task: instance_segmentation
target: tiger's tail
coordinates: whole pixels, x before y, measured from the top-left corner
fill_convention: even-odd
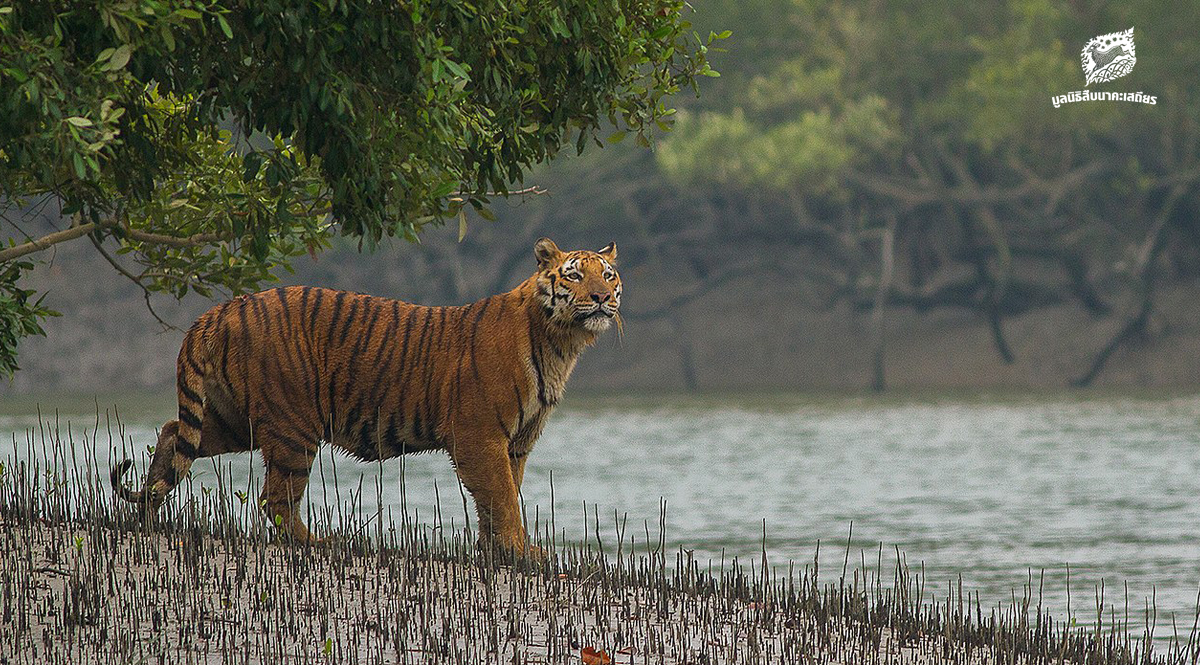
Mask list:
[[[201,317],[184,338],[177,364],[178,419],[167,422],[160,432],[148,472],[141,490],[135,491],[123,485],[121,479],[132,465],[131,460],[124,460],[111,469],[110,478],[114,490],[121,499],[139,505],[143,514],[153,513],[164,503],[168,494],[186,477],[193,462],[200,454],[200,446],[205,389],[203,371],[203,357],[206,347],[204,336],[213,316],[219,316],[221,310],[217,309]]]
[[[118,497],[127,502],[137,504],[143,503],[144,497],[144,492],[133,490],[123,484],[122,478],[133,465],[133,461],[129,459],[125,459],[111,468],[110,473],[110,481],[114,491]]]
[[[126,459],[113,466],[110,471],[110,480],[114,491],[120,499],[139,506],[143,514],[153,513],[165,500],[166,494],[174,484],[167,482],[173,474],[172,469],[175,452],[179,421],[173,420],[165,424],[159,436],[148,473],[142,490],[132,490],[121,481],[123,477],[133,465],[132,460]]]

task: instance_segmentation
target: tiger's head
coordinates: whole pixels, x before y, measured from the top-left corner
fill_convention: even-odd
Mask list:
[[[615,268],[617,249],[613,242],[597,252],[582,250],[563,252],[549,238],[541,238],[535,243],[534,251],[538,264],[536,279],[539,301],[550,319],[563,326],[580,327],[596,334],[607,329],[615,319],[618,323],[622,290],[621,279]]]

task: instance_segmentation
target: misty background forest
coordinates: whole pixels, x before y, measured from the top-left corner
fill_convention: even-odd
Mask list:
[[[458,304],[512,288],[533,271],[532,242],[545,234],[564,248],[597,248],[616,240],[625,284],[624,336],[607,335],[581,364],[572,390],[822,389],[1099,386],[1174,387],[1200,384],[1200,92],[1194,27],[1200,23],[1200,3],[1026,1],[1001,3],[696,0],[694,20],[699,31],[732,31],[708,58],[721,77],[702,79],[699,98],[685,90],[669,102],[679,109],[672,132],[654,131],[649,149],[617,132],[607,142],[530,171],[522,185],[545,191],[493,201],[494,222],[469,211],[463,240],[457,221],[423,230],[419,243],[385,239],[374,252],[360,252],[356,239],[335,238],[329,251],[293,259],[294,275],[279,270],[282,281],[362,291],[427,304]],[[199,295],[147,295],[86,242],[53,248],[19,282],[63,315],[44,321],[46,335],[20,342],[20,371],[0,391],[7,394],[169,389],[182,330],[214,301]],[[1093,35],[1134,27],[1138,62],[1130,75],[1088,89],[1153,94],[1158,103],[1077,101],[1054,108],[1050,97],[1084,89],[1079,50]],[[64,226],[53,202],[6,210],[8,236],[39,235]]]

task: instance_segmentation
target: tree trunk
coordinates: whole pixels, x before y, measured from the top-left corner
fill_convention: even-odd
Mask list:
[[[894,216],[889,216],[886,227],[881,231],[881,265],[872,314],[873,381],[872,385],[874,392],[883,392],[886,388],[885,363],[886,337],[885,309],[892,282],[894,270],[894,240],[896,220]]]

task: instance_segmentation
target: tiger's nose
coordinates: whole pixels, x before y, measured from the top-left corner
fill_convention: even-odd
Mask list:
[[[601,292],[593,292],[591,295],[592,300],[597,303],[604,303],[611,299],[611,293],[606,291]]]

